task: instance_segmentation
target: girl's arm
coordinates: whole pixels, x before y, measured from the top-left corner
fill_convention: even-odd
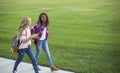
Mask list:
[[[39,34],[34,34],[29,37],[21,41],[24,43],[25,43],[32,39],[32,38],[36,38],[38,35]]]
[[[25,30],[23,30],[20,38],[20,42],[25,43],[33,38],[35,38],[39,35],[38,34],[34,34],[27,38],[26,39],[27,35]]]
[[[32,26],[30,30],[31,30],[31,33],[35,33],[37,28],[37,24],[33,25],[35,26]]]

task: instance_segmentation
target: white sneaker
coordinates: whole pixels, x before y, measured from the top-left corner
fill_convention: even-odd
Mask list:
[[[13,71],[13,73],[17,73],[17,71]]]

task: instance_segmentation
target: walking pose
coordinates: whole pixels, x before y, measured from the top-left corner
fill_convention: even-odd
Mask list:
[[[41,13],[39,16],[39,18],[36,24],[31,28],[31,32],[33,33],[37,33],[40,35],[36,38],[38,39],[34,39],[34,42],[36,46],[36,56],[35,54],[36,60],[36,64],[38,61],[38,60],[40,53],[42,47],[49,63],[51,70],[52,71],[57,71],[58,69],[53,65],[50,53],[47,41],[48,37],[48,29],[49,21],[48,17],[46,13]],[[37,69],[40,70],[40,68]]]
[[[19,64],[22,60],[25,54],[26,53],[32,62],[32,63],[35,73],[39,73],[38,70],[36,62],[35,57],[32,50],[30,46],[31,44],[31,40],[32,38],[36,38],[38,35],[39,34],[35,34],[31,35],[30,28],[29,27],[31,24],[31,19],[28,17],[24,17],[21,22],[19,27],[18,38],[19,39],[21,43],[18,49],[18,57],[14,65],[13,72],[13,73],[17,73],[17,68]]]

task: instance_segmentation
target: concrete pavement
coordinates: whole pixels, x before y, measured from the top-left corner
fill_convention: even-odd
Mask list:
[[[15,60],[8,59],[0,57],[0,73],[12,73],[13,66],[15,62]],[[18,71],[16,72],[21,73],[34,73],[34,68],[33,70],[32,64],[23,62],[21,62],[18,67]],[[75,73],[73,72],[63,70],[55,71],[56,72],[51,72],[50,68],[49,67],[39,66],[41,70],[41,71],[38,72],[41,73]]]

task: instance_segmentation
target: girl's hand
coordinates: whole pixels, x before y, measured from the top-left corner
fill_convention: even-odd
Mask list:
[[[35,38],[39,35],[38,34],[34,34],[30,36],[30,37],[23,40],[23,43],[25,43],[33,38]]]
[[[31,35],[31,38],[37,38],[38,36],[38,34],[35,34]]]
[[[34,39],[39,39],[39,36],[38,36]]]

